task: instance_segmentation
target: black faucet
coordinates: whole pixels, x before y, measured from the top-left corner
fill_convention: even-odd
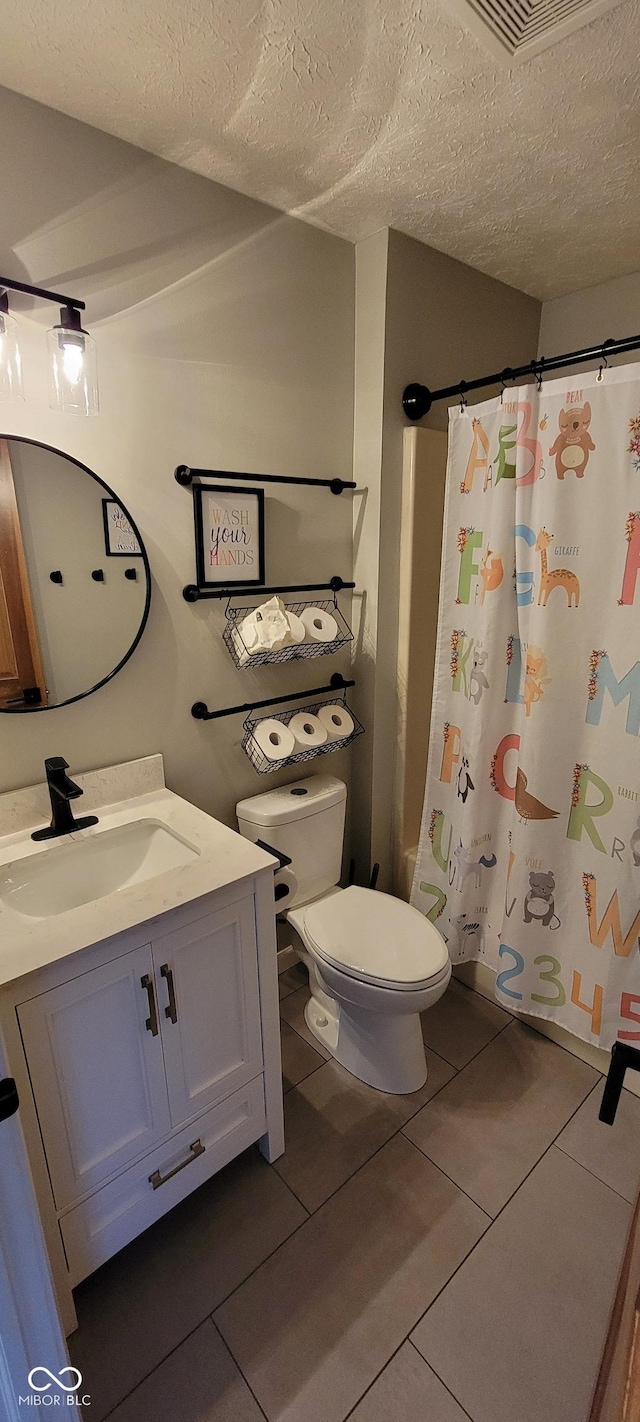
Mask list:
[[[49,826],[32,833],[31,838],[35,841],[45,840],[71,833],[98,823],[98,816],[91,815],[78,819],[74,818],[69,801],[83,795],[83,790],[67,776],[68,763],[61,757],[52,757],[44,761],[52,812],[52,820]]]

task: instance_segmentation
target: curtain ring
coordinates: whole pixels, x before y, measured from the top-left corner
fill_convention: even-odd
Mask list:
[[[506,381],[512,378],[512,368],[504,368],[501,375],[501,381],[500,402],[502,406],[504,394],[506,389]]]
[[[533,371],[536,376],[537,388],[539,394],[542,390],[543,373],[545,362],[545,358],[541,356],[539,362],[532,362]]]
[[[468,405],[468,402],[465,397],[465,391],[467,387],[465,381],[461,381],[459,386],[460,396],[460,407],[461,413],[464,413]]]
[[[604,342],[601,349],[601,362],[597,378],[598,382],[603,382],[603,370],[609,368],[606,352],[606,347],[614,343],[612,338],[610,338]]]

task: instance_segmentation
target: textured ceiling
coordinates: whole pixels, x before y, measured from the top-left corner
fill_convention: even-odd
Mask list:
[[[199,0],[2,0],[1,83],[152,152],[355,241],[388,224],[542,299],[610,279],[640,268],[640,0],[631,0],[512,73],[498,65],[448,11],[441,0]]]

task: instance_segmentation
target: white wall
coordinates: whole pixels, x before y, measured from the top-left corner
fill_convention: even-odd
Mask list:
[[[538,355],[551,356],[597,344],[610,337],[619,338],[640,333],[640,272],[545,302],[542,307]],[[640,360],[640,350],[613,359],[612,364],[622,364]]]
[[[173,470],[178,463],[224,470],[351,478],[353,421],[354,249],[350,245],[6,91],[0,91],[0,120],[4,141],[0,164],[4,202],[0,272],[87,298],[87,324],[98,341],[101,409],[95,420],[63,415],[48,410],[44,331],[58,313],[44,307],[20,317],[27,398],[24,408],[7,406],[0,415],[3,431],[47,442],[79,458],[115,489],[137,522],[149,552],[154,584],[149,626],[132,660],[111,684],[75,706],[28,715],[0,716],[0,791],[40,780],[45,755],[64,754],[75,772],[161,750],[170,787],[231,823],[236,800],[278,782],[257,776],[240,748],[242,717],[201,724],[189,715],[192,702],[203,698],[213,708],[323,684],[333,669],[348,670],[349,659],[322,659],[252,672],[236,670],[221,640],[223,609],[218,603],[185,604],[181,588],[194,579],[192,495],[174,483]],[[291,583],[351,574],[351,495],[267,485],[267,581]],[[313,766],[347,776],[348,755],[338,754]]]

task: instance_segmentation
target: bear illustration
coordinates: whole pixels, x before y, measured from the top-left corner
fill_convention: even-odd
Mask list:
[[[530,886],[525,898],[524,909],[524,922],[529,924],[532,920],[543,924],[555,931],[560,925],[560,920],[555,913],[554,895],[555,891],[555,882],[554,873],[550,872],[530,872],[529,877]]]
[[[590,452],[596,448],[589,433],[589,426],[591,419],[591,404],[587,402],[582,406],[576,406],[568,410],[562,409],[559,415],[559,433],[549,451],[550,455],[555,455],[556,476],[563,481],[565,470],[574,470],[578,478],[583,478]]]

